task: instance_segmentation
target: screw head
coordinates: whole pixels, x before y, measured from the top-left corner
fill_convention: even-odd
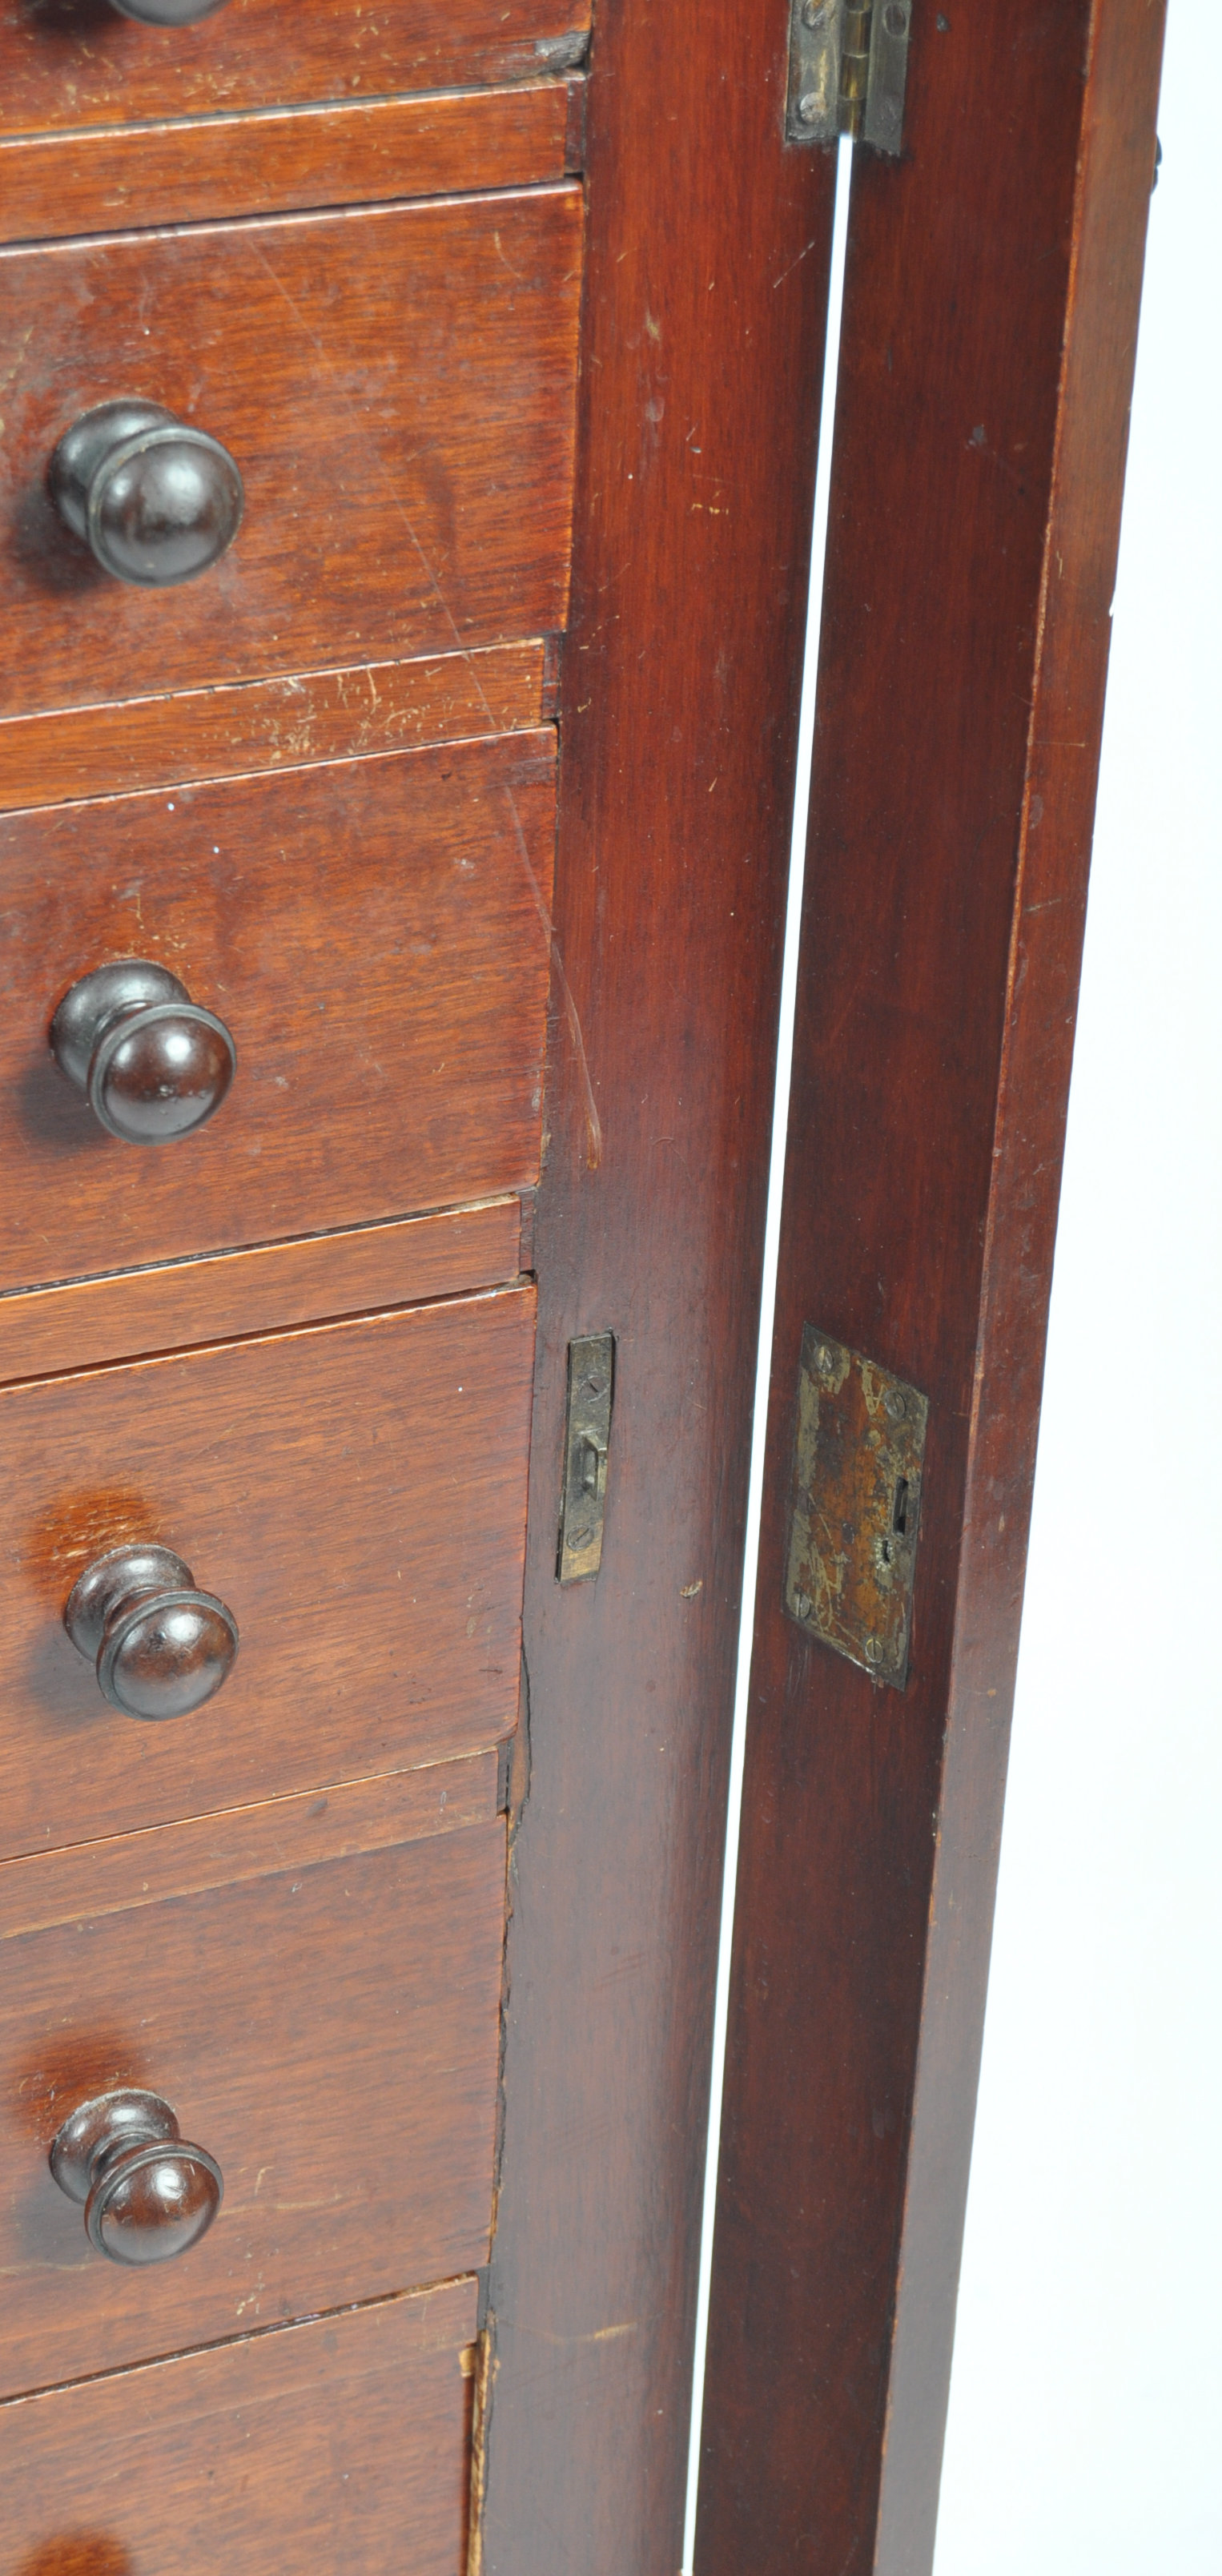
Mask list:
[[[884,1408],[891,1420],[899,1420],[906,1416],[907,1409],[905,1396],[896,1388],[887,1388],[883,1398]]]
[[[893,38],[898,39],[906,35],[908,28],[908,11],[902,0],[889,0],[883,14],[883,23],[886,33]]]
[[[819,112],[819,99],[815,93],[807,93],[798,98],[797,111],[800,121],[805,124],[814,124]]]
[[[813,1606],[810,1596],[804,1592],[798,1592],[795,1597],[794,1607],[799,1618],[804,1620],[809,1617]]]
[[[826,11],[825,0],[803,0],[801,15],[802,24],[809,30],[813,30],[824,22]]]
[[[882,1661],[884,1649],[881,1641],[875,1634],[867,1637],[864,1643],[864,1653],[867,1661],[872,1664]]]

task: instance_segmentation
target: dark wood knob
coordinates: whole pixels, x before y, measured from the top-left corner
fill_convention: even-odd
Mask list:
[[[120,14],[144,24],[172,28],[192,24],[213,14],[223,4],[223,0],[111,0],[111,4]]]
[[[51,1027],[51,1048],[62,1070],[85,1096],[98,1119],[111,1135],[134,1143],[154,1144],[190,1134],[212,1116],[227,1094],[236,1066],[236,1046],[222,1019],[192,1002],[183,984],[169,971],[148,960],[124,959],[97,969],[72,986],[57,1008]]]
[[[204,2236],[221,2206],[224,2180],[217,2162],[205,2150],[182,2139],[176,2114],[159,2095],[127,2088],[81,2104],[59,2130],[49,2155],[53,2178],[69,2198],[85,2207],[85,2230],[92,2245],[112,2260],[129,2267],[165,2261],[188,2250]]]
[[[240,1637],[234,1616],[221,1600],[196,1588],[190,1567],[168,1548],[135,1544],[114,1549],[95,1561],[76,1582],[65,1607],[63,1623],[82,1657],[94,1663],[102,1694],[113,1707],[141,1720],[165,1720],[195,1712],[221,1688],[236,1658]]]
[[[234,540],[242,520],[244,495],[240,470],[226,449],[207,433],[180,422],[163,407],[135,399],[102,403],[79,418],[56,447],[47,476],[51,497],[67,528],[88,544],[101,567],[125,582],[164,588],[186,581],[212,566]]]

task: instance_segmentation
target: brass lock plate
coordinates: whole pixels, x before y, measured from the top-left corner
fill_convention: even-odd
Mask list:
[[[609,1333],[578,1338],[569,1344],[564,1479],[557,1559],[557,1580],[567,1584],[597,1573],[601,1563],[605,1510],[608,1454],[614,1374],[614,1337]]]
[[[784,1596],[786,1610],[803,1628],[865,1670],[875,1680],[903,1689],[908,1671],[912,1599],[928,1406],[926,1397],[872,1361],[809,1325],[804,1328],[799,1380],[793,1497]]]

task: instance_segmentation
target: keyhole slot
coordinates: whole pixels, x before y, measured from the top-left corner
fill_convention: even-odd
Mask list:
[[[895,1534],[905,1537],[907,1530],[909,1480],[902,1477],[897,1480],[892,1515],[892,1528]]]

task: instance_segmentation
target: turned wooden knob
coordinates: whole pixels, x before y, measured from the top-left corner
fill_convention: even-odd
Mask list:
[[[97,969],[72,986],[57,1008],[50,1031],[52,1051],[65,1074],[83,1094],[108,1133],[129,1142],[152,1144],[190,1134],[212,1116],[227,1094],[236,1066],[236,1046],[222,1019],[192,1002],[183,984],[168,970],[147,960],[125,958]]]
[[[176,2114],[159,2095],[126,2088],[83,2103],[61,2127],[50,2150],[53,2179],[71,2200],[84,2205],[86,2232],[92,2245],[115,2262],[132,2267],[165,2261],[188,2250],[206,2234],[222,2203],[223,2178],[216,2160],[203,2149],[182,2139]]]
[[[213,14],[223,4],[223,0],[111,0],[111,4],[120,14],[144,24],[172,28],[192,24]]]
[[[226,449],[207,433],[180,422],[162,406],[134,399],[105,402],[82,415],[56,446],[47,476],[50,495],[67,528],[88,544],[102,568],[126,582],[155,587],[173,586],[199,574],[216,562],[234,540],[242,520],[244,495],[240,470]]]
[[[168,1548],[134,1543],[111,1551],[96,1560],[75,1583],[64,1611],[64,1626],[81,1655],[95,1664],[99,1685],[108,1703],[136,1719],[164,1720],[195,1712],[221,1688],[237,1656],[239,1636],[236,1620],[221,1600],[196,1588],[190,1567]]]

